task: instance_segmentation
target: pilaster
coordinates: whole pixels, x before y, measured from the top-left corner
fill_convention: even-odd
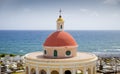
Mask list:
[[[30,74],[30,66],[28,66],[28,74]]]
[[[86,74],[86,67],[84,67],[83,72],[83,74]]]
[[[93,71],[93,67],[91,67],[91,72],[90,70],[91,74],[95,73]]]
[[[48,66],[47,70],[47,74],[50,74],[50,70]]]
[[[36,74],[39,74],[38,66],[36,66]]]
[[[64,67],[60,66],[60,74],[63,74],[63,68]]]
[[[76,74],[76,71],[74,67],[72,70],[72,74]]]
[[[93,69],[93,74],[96,74],[96,66],[94,66]]]

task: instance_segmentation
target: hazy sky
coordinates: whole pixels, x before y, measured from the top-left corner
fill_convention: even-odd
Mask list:
[[[65,29],[68,30],[120,30],[120,0],[0,0],[0,30],[8,29],[17,30],[52,30],[50,29],[55,30],[56,28],[56,21],[59,15],[59,12],[58,12],[61,7],[62,11],[62,17],[64,18],[65,22]]]

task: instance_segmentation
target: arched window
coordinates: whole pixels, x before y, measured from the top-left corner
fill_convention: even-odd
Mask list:
[[[54,50],[54,57],[57,57],[57,50]]]
[[[78,70],[77,69],[76,74],[83,74],[83,71],[82,70]]]
[[[71,51],[67,50],[69,51],[66,51],[66,55],[69,56],[71,55]]]
[[[54,71],[51,72],[51,74],[59,74],[59,72],[54,70]]]
[[[70,70],[66,70],[64,74],[71,74],[71,71]]]
[[[31,72],[30,74],[36,74],[36,72],[34,68],[33,69],[32,67]]]
[[[61,28],[62,30],[62,26],[61,24]]]
[[[41,74],[47,74],[45,70],[42,70],[38,73]]]
[[[47,52],[48,51],[44,50],[44,54],[47,54]]]

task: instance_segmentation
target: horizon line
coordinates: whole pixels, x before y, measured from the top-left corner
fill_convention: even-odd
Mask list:
[[[58,30],[48,29],[0,29],[0,31],[56,31]],[[119,29],[102,29],[104,30],[100,29],[68,29],[63,31],[120,31]]]

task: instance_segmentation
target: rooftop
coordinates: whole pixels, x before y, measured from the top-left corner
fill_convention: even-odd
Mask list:
[[[96,60],[97,58],[94,54],[83,52],[78,52],[76,57],[68,58],[57,59],[45,58],[44,57],[42,52],[31,52],[33,53],[29,53],[25,55],[25,58],[29,60],[35,61],[46,62],[69,62],[67,61],[72,62],[79,62],[77,61],[82,62],[86,62]]]
[[[77,44],[73,37],[68,33],[63,31],[58,31],[54,32],[48,37],[43,45],[46,46],[77,46]]]

